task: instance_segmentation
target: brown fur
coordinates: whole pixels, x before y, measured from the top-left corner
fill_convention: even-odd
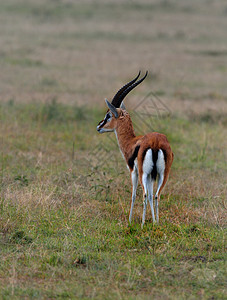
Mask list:
[[[152,132],[145,135],[140,139],[140,149],[138,153],[137,160],[138,158],[138,164],[139,178],[141,183],[142,181],[142,176],[143,172],[142,168],[143,164],[143,158],[144,160],[143,154],[148,148],[155,149],[160,149],[164,150],[166,156],[165,159],[165,163],[164,180],[159,192],[159,196],[167,181],[172,163],[173,161],[174,155],[172,151],[168,141],[165,135],[156,132]]]

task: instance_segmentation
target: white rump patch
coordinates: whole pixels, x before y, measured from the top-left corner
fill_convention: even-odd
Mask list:
[[[158,158],[156,163],[157,173],[160,175],[164,174],[165,167],[165,163],[164,154],[162,150],[160,149],[159,148],[158,154]]]
[[[152,150],[150,149],[148,149],[145,155],[143,163],[143,173],[146,174],[150,174],[153,168]]]

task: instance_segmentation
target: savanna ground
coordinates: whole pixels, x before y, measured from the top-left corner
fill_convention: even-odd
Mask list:
[[[0,298],[5,299],[29,298],[136,299],[221,299],[226,297],[225,233],[226,234],[226,136],[227,91],[226,78],[227,41],[226,37],[227,19],[227,1],[144,1],[96,1],[10,0],[0,2],[0,193]],[[152,225],[149,208],[145,227],[141,231],[142,194],[139,188],[132,226],[127,225],[130,205],[130,182],[129,175],[112,135],[97,135],[96,126],[105,113],[104,96],[110,100],[116,90],[124,83],[136,75],[139,69],[150,71],[150,77],[124,101],[131,112],[137,133],[155,130],[166,134],[173,148],[175,158],[170,177],[160,202],[160,225]],[[143,105],[135,106],[144,99]]]

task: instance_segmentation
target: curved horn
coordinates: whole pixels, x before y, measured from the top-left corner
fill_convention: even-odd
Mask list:
[[[135,77],[137,78],[135,78],[123,86],[116,94],[113,98],[111,104],[112,104],[117,108],[119,108],[122,101],[123,100],[119,101],[119,99],[122,93],[138,79],[140,75],[141,71],[139,71],[138,75]]]
[[[118,102],[118,103],[122,104],[121,103],[128,93],[138,85],[147,77],[148,73],[148,72],[147,70],[143,78],[142,77],[139,81],[135,82],[129,86],[126,90],[123,91],[119,97]]]

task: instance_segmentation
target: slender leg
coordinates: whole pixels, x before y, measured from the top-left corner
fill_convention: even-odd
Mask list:
[[[134,169],[131,173],[132,190],[132,195],[131,206],[129,218],[129,222],[131,225],[132,214],[135,200],[136,196],[136,192],[138,183],[138,172],[136,168],[134,168]]]
[[[157,191],[155,195],[155,206],[156,218],[158,224],[159,222],[159,211],[158,206],[160,197],[160,193],[163,186],[164,177],[165,169],[165,162],[164,155],[162,150],[159,150],[158,155],[157,165],[158,179],[158,184]]]
[[[162,172],[160,175],[159,173],[158,180],[158,186],[157,191],[155,195],[155,210],[157,223],[159,223],[159,209],[158,207],[160,198],[160,194],[161,190],[160,190],[162,186],[164,178],[164,174]]]
[[[155,211],[157,224],[159,224],[159,210],[158,206],[159,204],[159,200],[158,196],[155,195]]]
[[[147,203],[148,191],[147,186],[148,176],[147,174],[143,174],[142,177],[142,183],[144,195],[143,210],[142,225],[141,224],[142,229],[145,222],[146,211]]]
[[[152,216],[153,223],[155,223],[156,222],[155,217],[153,203],[153,181],[151,177],[151,175],[149,175],[148,178],[148,197],[150,205]]]

